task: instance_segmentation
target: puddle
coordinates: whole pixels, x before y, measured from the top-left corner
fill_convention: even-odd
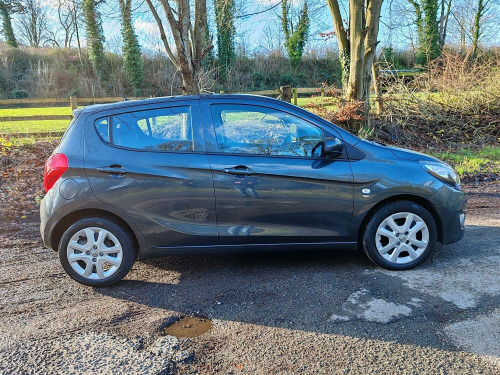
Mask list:
[[[164,330],[165,334],[173,336],[180,338],[189,337],[195,337],[200,336],[209,331],[212,327],[212,323],[209,319],[201,317],[196,317],[186,316],[181,319],[177,321],[170,325]]]

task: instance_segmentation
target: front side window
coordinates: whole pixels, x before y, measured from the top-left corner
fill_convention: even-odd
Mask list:
[[[219,153],[253,154],[281,156],[311,157],[313,148],[323,140],[323,133],[321,129],[299,118],[285,112],[258,106],[242,105],[213,105],[212,110]]]
[[[192,125],[189,106],[184,106],[132,112],[114,115],[109,117],[110,135],[111,139],[107,136],[108,121],[103,119],[97,120],[95,125],[98,132],[104,140],[115,145],[135,149],[143,149],[155,151],[194,151],[192,131]]]

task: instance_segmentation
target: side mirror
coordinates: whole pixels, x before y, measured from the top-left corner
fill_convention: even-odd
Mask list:
[[[325,140],[318,143],[312,150],[312,156],[316,155],[316,150],[320,151],[318,156],[323,157],[337,157],[342,155],[345,146],[339,138],[335,137],[335,138]]]

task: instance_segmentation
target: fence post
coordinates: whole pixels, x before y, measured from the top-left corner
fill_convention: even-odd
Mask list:
[[[281,86],[280,89],[281,95],[280,93],[281,99],[281,100],[291,103],[292,93],[291,87],[289,86]]]
[[[77,98],[73,96],[70,96],[70,106],[72,110],[73,112],[73,110],[77,109]]]
[[[324,100],[325,92],[324,94],[324,89],[322,86],[320,93],[321,91],[321,105],[320,105],[322,109],[324,106]]]
[[[298,98],[297,97],[297,88],[293,88],[293,104],[296,105],[297,105]]]

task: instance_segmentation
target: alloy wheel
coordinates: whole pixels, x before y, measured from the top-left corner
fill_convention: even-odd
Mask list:
[[[425,251],[429,242],[429,230],[427,225],[423,219],[414,213],[408,212],[401,212],[390,215],[378,226],[375,237],[375,242],[378,253],[385,259],[391,263],[404,264],[414,261],[420,257]]]
[[[90,280],[100,280],[108,278],[117,272],[123,260],[123,252],[121,244],[115,236],[110,232],[102,228],[96,227],[89,227],[80,230],[72,236],[67,246],[67,258],[70,265],[79,275]]]

